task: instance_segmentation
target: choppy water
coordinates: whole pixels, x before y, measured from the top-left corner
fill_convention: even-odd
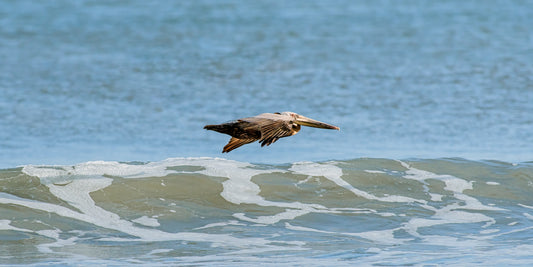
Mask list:
[[[230,265],[261,263],[301,265],[357,264],[375,265],[532,264],[532,246],[533,68],[533,4],[529,1],[236,1],[232,0],[166,1],[53,1],[3,0],[0,6],[0,264],[121,264],[130,263]],[[252,143],[223,156],[220,152],[230,137],[203,130],[202,126],[263,113],[291,111],[341,127],[341,132],[305,128],[296,136],[282,139],[266,149]]]
[[[308,160],[350,159],[359,157],[418,158],[458,157],[516,162],[532,160],[533,146],[533,52],[533,5],[528,1],[447,1],[438,3],[423,1],[252,1],[243,3],[235,1],[18,1],[3,1],[0,7],[0,140],[0,167],[6,168],[26,164],[73,164],[91,160],[156,161],[172,157],[208,156],[217,157],[228,137],[204,131],[202,126],[267,112],[291,111],[340,126],[341,133],[306,129],[293,138],[280,140],[266,151],[251,144],[227,155],[231,160],[279,163]]]
[[[347,161],[303,162],[281,165],[258,165],[216,158],[175,158],[151,163],[88,162],[70,166],[30,166],[0,171],[0,214],[1,262],[15,264],[88,264],[93,263],[116,264],[134,263],[167,264],[200,264],[235,265],[254,263],[304,265],[333,265],[374,264],[382,265],[471,264],[488,265],[511,264],[530,264],[533,260],[533,167],[532,163],[512,164],[492,161],[480,162],[455,159],[403,161],[382,159],[360,159]]]

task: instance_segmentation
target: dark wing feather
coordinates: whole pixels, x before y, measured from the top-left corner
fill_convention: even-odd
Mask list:
[[[260,126],[256,123],[252,121],[248,121],[245,119],[241,119],[233,121],[217,125],[206,125],[203,129],[211,130],[230,135],[230,136],[241,139],[251,139],[255,138],[256,140],[261,137],[261,133]]]
[[[222,152],[225,153],[229,152],[243,145],[256,141],[258,139],[240,139],[233,137],[232,137],[226,146],[225,145]]]
[[[280,138],[293,135],[293,132],[289,122],[282,120],[269,120],[268,122],[262,125],[261,130],[262,135],[260,140],[261,146],[269,145],[275,142]]]
[[[212,129],[214,130],[232,135],[232,137],[228,143],[223,149],[223,153],[229,152],[243,145],[259,140],[262,146],[269,145],[275,142],[280,138],[293,135],[295,132],[292,128],[292,122],[287,120],[262,117],[260,116],[245,118],[218,126],[215,127],[220,128],[225,128],[223,129]],[[209,125],[205,128],[211,130],[212,126]]]

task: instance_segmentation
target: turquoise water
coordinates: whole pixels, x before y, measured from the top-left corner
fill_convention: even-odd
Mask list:
[[[259,263],[392,265],[531,264],[531,247],[533,131],[533,7],[529,1],[257,1],[224,1],[3,1],[0,5],[0,240],[10,245],[0,246],[0,264],[111,264],[140,263],[209,265],[215,262],[228,265]],[[281,139],[267,148],[253,143],[226,154],[220,153],[230,136],[202,130],[203,126],[264,113],[291,111],[341,127],[337,132],[304,127],[296,136]],[[244,187],[241,197],[235,192]]]

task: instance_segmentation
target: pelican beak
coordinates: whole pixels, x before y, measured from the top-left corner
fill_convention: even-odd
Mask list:
[[[305,126],[313,127],[317,128],[330,129],[340,130],[340,128],[329,124],[314,120],[301,115],[298,115],[295,121],[298,124]]]

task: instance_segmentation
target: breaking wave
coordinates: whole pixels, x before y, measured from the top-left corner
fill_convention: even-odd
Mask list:
[[[112,264],[117,262],[173,264],[207,264],[214,261],[231,265],[255,262],[275,264],[335,263],[348,265],[354,262],[373,264],[416,264],[501,263],[524,264],[532,261],[533,240],[529,234],[533,229],[533,163],[512,164],[503,162],[454,159],[421,160],[359,159],[345,161],[305,162],[277,165],[254,164],[215,158],[172,158],[160,162],[130,163],[95,161],[69,166],[42,166],[30,165],[12,169],[0,170],[0,238],[8,249],[0,257],[1,262],[12,264],[35,264],[44,260],[66,263],[78,262]]]

